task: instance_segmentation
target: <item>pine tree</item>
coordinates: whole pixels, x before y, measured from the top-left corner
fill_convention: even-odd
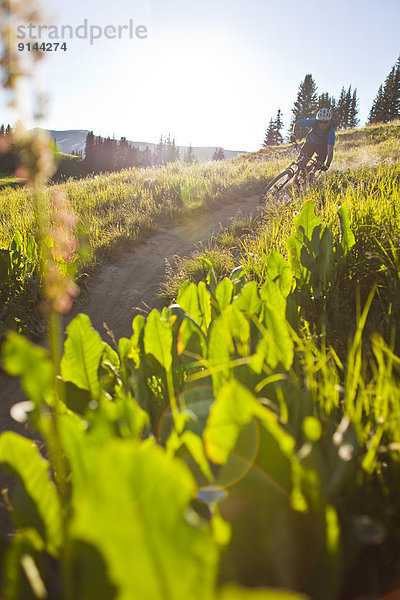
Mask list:
[[[275,121],[271,117],[268,127],[266,131],[264,140],[263,145],[264,147],[272,145],[278,145],[283,142],[283,138],[281,132],[283,128],[282,113],[279,107]]]
[[[275,145],[275,131],[274,122],[272,118],[271,118],[267,129],[265,135],[263,146],[264,147]]]
[[[369,117],[369,123],[388,122],[400,118],[400,56],[396,63],[392,68],[384,83],[379,87],[377,95],[374,100],[371,109]]]
[[[173,138],[171,148],[171,158],[172,162],[179,161],[179,149],[177,149],[175,142],[175,138]]]
[[[323,108],[327,108],[333,110],[335,107],[335,98],[330,96],[327,92],[320,94],[318,98],[318,103],[317,110],[319,110]]]
[[[374,123],[383,121],[384,112],[383,108],[383,84],[381,84],[378,90],[378,92],[373,102],[370,112],[368,122],[370,123]]]
[[[350,85],[347,91],[342,87],[338,102],[337,101],[335,112],[335,124],[338,129],[349,129],[354,128],[358,125],[359,121],[357,117],[358,109],[357,88],[352,93],[352,86]]]
[[[150,166],[153,164],[153,160],[152,153],[148,145],[145,149],[143,152],[142,161],[142,165],[145,166]]]
[[[89,172],[94,169],[95,161],[95,137],[92,130],[87,135],[86,139],[85,152],[85,161],[86,167]]]
[[[193,149],[191,143],[190,143],[189,147],[185,154],[184,158],[184,162],[187,164],[193,164],[197,162],[197,159],[193,151]]]
[[[344,129],[346,120],[345,118],[346,106],[346,91],[344,87],[342,87],[338,101],[336,106],[335,117],[335,123],[337,129]]]
[[[280,108],[279,107],[275,121],[276,141],[278,145],[282,143],[283,142],[283,138],[281,132],[284,126],[283,124],[282,117],[282,113]]]
[[[358,107],[357,88],[355,88],[352,96],[350,105],[349,114],[349,128],[353,129],[357,127],[359,123],[359,120],[357,116],[358,114]]]
[[[302,119],[315,118],[318,106],[317,86],[311,74],[307,74],[304,79],[304,81],[300,84],[297,96],[297,99],[294,104],[294,108],[292,110],[292,115],[291,128],[298,120]],[[308,127],[298,126],[297,133],[299,137],[304,137],[309,129]]]
[[[213,161],[218,161],[225,160],[225,154],[222,148],[216,148],[212,158]]]
[[[154,158],[154,163],[158,165],[160,165],[164,164],[165,144],[163,140],[163,136],[161,134],[159,144],[155,147]]]
[[[391,121],[400,117],[400,57],[398,61],[393,67],[385,82],[384,95],[384,103],[386,115],[386,121]]]

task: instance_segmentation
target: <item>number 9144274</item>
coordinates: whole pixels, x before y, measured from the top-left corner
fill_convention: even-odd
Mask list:
[[[58,51],[67,51],[67,46],[66,42],[62,43],[43,42],[39,44],[38,42],[32,43],[30,42],[24,43],[20,42],[22,43],[18,43],[18,51],[41,51],[45,52]]]

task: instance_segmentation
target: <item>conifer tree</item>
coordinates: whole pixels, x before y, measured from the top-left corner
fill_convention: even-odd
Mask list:
[[[342,87],[338,101],[336,106],[335,117],[335,122],[337,129],[344,129],[345,127],[346,95],[346,91],[344,87]]]
[[[374,100],[369,115],[369,123],[388,122],[400,118],[400,56],[396,63],[392,68],[384,83],[379,87],[377,95]]]
[[[294,108],[292,110],[292,115],[291,128],[298,120],[302,119],[315,118],[318,106],[317,86],[311,74],[307,74],[299,87],[297,98],[294,104]],[[299,137],[304,137],[308,131],[310,127],[298,126],[296,132]]]
[[[275,145],[274,123],[274,122],[272,118],[271,118],[267,129],[265,135],[263,146],[264,147]]]
[[[357,88],[355,88],[351,99],[349,111],[349,128],[353,129],[357,127],[359,123],[359,120],[357,116],[358,114],[358,107]]]
[[[275,124],[276,138],[277,144],[281,144],[283,142],[283,138],[281,132],[284,126],[283,124],[282,115],[281,109],[279,107],[277,114],[277,116],[275,120]]]
[[[155,147],[154,158],[154,163],[158,165],[160,165],[164,164],[165,144],[163,138],[161,134],[159,144]]]
[[[281,132],[283,128],[282,113],[279,107],[275,121],[271,117],[268,127],[266,131],[264,140],[263,145],[264,147],[272,145],[278,145],[283,142],[283,138]]]
[[[333,110],[335,107],[335,98],[330,96],[327,92],[320,94],[318,98],[318,103],[317,110],[319,110],[323,108],[327,108]]]
[[[193,164],[197,162],[197,159],[193,151],[193,149],[191,143],[190,143],[189,147],[185,154],[184,158],[184,162],[187,164]]]
[[[92,130],[87,135],[86,139],[85,152],[85,161],[88,171],[90,171],[94,168],[95,156],[95,137]]]
[[[151,166],[153,163],[153,158],[151,150],[147,145],[145,149],[143,152],[142,161],[142,165],[145,166]]]
[[[216,148],[212,158],[213,161],[218,161],[225,160],[225,154],[222,148]]]

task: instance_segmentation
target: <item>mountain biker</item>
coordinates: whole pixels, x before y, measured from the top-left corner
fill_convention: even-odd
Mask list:
[[[333,123],[331,110],[327,108],[323,108],[318,111],[315,119],[301,119],[294,124],[293,133],[290,138],[291,142],[296,141],[295,131],[296,125],[300,125],[313,126],[306,138],[306,141],[301,149],[302,153],[311,159],[315,152],[317,155],[317,160],[320,164],[321,170],[327,171],[333,159],[333,148],[335,144],[335,128]]]

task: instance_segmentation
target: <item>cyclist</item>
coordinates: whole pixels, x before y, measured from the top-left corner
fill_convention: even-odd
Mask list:
[[[296,125],[300,125],[313,126],[306,138],[306,141],[301,149],[304,155],[311,159],[315,152],[317,155],[317,159],[321,166],[320,169],[326,171],[329,167],[333,158],[333,148],[335,144],[335,129],[333,121],[331,109],[323,108],[317,112],[316,119],[302,119],[295,123],[293,129],[293,133],[290,138],[292,142],[296,140],[295,131]]]

